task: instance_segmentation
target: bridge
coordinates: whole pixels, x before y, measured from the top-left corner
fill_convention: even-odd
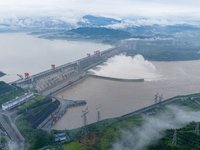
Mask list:
[[[56,67],[54,66],[56,65],[52,65],[52,69],[47,70],[31,76],[30,77],[28,73],[25,73],[25,78],[21,80],[16,82],[17,85],[23,88],[25,88],[31,91],[41,93],[39,94],[45,95],[49,95],[53,94],[61,89],[65,88],[83,79],[87,76],[87,70],[92,68],[99,64],[103,63],[105,61],[112,56],[120,54],[122,51],[127,50],[135,49],[135,45],[134,47],[132,43],[136,43],[134,42],[127,42],[126,44],[120,45],[113,48],[108,49],[101,52],[99,51],[94,51],[93,55],[88,54],[88,56],[84,58]]]

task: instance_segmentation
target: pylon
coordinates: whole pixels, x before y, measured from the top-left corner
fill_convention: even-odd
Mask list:
[[[87,121],[86,114],[90,112],[86,110],[88,110],[88,106],[85,111],[82,110],[83,115],[80,117],[83,117],[83,133],[85,133],[85,136],[87,134],[88,130],[86,126],[87,125]]]
[[[195,128],[195,133],[199,134],[199,122],[197,122],[197,124]]]
[[[177,141],[176,140],[176,128],[174,132],[172,144],[175,145],[176,145]]]
[[[155,104],[157,104],[158,94],[159,94],[158,92],[155,96]]]
[[[100,104],[97,108],[97,119],[96,128],[99,128],[100,126],[101,115],[100,114],[100,109],[101,105]]]

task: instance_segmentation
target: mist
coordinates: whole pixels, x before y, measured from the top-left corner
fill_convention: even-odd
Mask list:
[[[92,74],[93,74],[101,76],[105,76],[110,77],[128,79],[143,79],[146,81],[158,80],[161,76],[154,65],[150,62],[144,59],[142,55],[139,55],[139,54],[133,57],[129,56],[127,56],[120,54],[122,55],[117,55],[109,59],[102,65],[97,66],[97,70],[91,69],[88,71]]]
[[[191,122],[193,121],[198,122],[200,121],[199,114],[200,116],[200,111],[196,112],[192,111],[189,111],[188,108],[184,107],[180,108],[180,107],[169,105],[171,106],[167,106],[167,110],[155,116],[145,116],[143,117],[145,121],[139,131],[137,132],[129,138],[126,142],[126,146],[120,145],[119,143],[115,143],[112,147],[116,150],[133,150],[131,149],[138,150],[143,150],[151,143],[155,143],[165,135],[164,131],[168,129],[177,129],[185,126]],[[125,131],[121,131],[122,138],[128,136],[126,135],[130,135],[130,132]]]
[[[1,1],[0,10],[0,28],[6,29],[10,26],[12,29],[16,29],[17,26],[22,27],[43,27],[46,23],[56,25],[65,23],[70,25],[77,26],[77,22],[85,15],[90,14],[96,16],[109,17],[119,19],[132,20],[134,23],[127,22],[120,24],[116,24],[109,27],[117,28],[129,25],[145,25],[154,24],[169,25],[179,23],[195,24],[199,25],[200,16],[199,18],[200,9],[199,11],[200,2],[197,0],[188,1],[184,0],[170,1],[163,1],[153,0],[149,1],[145,0],[140,1],[132,0],[114,0],[116,1],[110,0],[105,1],[95,0],[91,1],[85,0],[77,0],[73,1],[65,0],[36,0],[32,1],[16,0],[8,0],[4,1]],[[71,26],[68,27],[71,28]]]

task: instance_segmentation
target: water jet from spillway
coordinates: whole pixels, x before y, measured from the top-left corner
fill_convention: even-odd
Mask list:
[[[133,79],[143,79],[146,81],[158,80],[161,76],[156,69],[156,67],[150,62],[144,59],[142,55],[136,55],[133,57],[127,56],[120,54],[122,55],[117,55],[109,59],[104,63],[101,65],[97,66],[97,68],[96,70],[92,69],[89,70],[89,73],[92,74],[100,76],[112,77],[114,78]]]

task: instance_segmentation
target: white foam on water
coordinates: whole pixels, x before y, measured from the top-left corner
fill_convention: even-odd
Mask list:
[[[156,67],[150,62],[146,60],[145,60],[143,56],[138,54],[133,57],[129,56],[126,56],[122,54],[121,55],[117,55],[109,59],[102,65],[97,66],[97,70],[91,69],[88,71],[92,74],[93,74],[101,76],[105,76],[110,77],[128,79],[143,79],[146,81],[158,80],[161,76],[156,69]]]

